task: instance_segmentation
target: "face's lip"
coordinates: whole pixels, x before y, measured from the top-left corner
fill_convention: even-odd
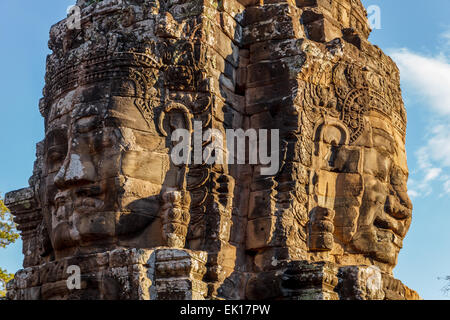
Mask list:
[[[74,209],[77,213],[86,214],[101,211],[100,209],[104,206],[104,202],[101,200],[96,198],[90,197],[83,197],[77,199],[74,205]]]
[[[90,186],[77,187],[79,188],[61,191],[56,194],[54,200],[54,212],[58,212],[59,208],[68,204],[73,204],[73,211],[80,213],[89,213],[97,211],[104,206],[104,202],[98,198],[102,193],[102,188],[97,185],[88,185]]]
[[[90,184],[92,185],[87,185],[80,187],[76,188],[74,191],[77,196],[81,196],[94,197],[101,195],[103,192],[102,187],[96,184]]]
[[[375,228],[379,229],[380,230],[387,230],[392,232],[397,236],[401,238],[402,238],[406,235],[407,229],[405,224],[405,220],[398,220],[383,212],[383,213],[378,215],[375,219],[373,225],[374,223]]]

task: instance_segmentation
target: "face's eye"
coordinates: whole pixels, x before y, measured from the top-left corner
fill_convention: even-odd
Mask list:
[[[67,151],[67,147],[63,145],[57,145],[59,146],[54,146],[48,149],[47,152],[47,167],[48,173],[58,171],[62,164],[66,156]]]
[[[65,158],[67,151],[67,147],[64,145],[56,145],[58,146],[53,146],[47,149],[48,160],[56,162],[55,161],[63,160]]]
[[[101,127],[101,120],[96,116],[87,116],[89,117],[85,117],[78,119],[75,123],[75,130],[80,133],[84,133],[97,129]]]
[[[53,162],[55,162],[60,161],[64,159],[64,154],[62,152],[58,151],[54,150],[56,151],[53,151],[49,152],[48,157],[49,160]]]
[[[48,132],[46,138],[45,142],[45,146],[47,157],[47,162],[51,163],[54,162],[58,162],[64,160],[67,152],[67,145],[68,141],[67,137],[67,133],[65,130],[61,130],[57,129],[59,130],[55,130]]]

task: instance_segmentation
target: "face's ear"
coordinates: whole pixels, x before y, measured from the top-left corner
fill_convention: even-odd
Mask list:
[[[343,127],[335,125],[325,125],[323,129],[322,135],[322,139],[321,139],[324,143],[332,145],[343,145],[347,144],[347,134]]]
[[[348,139],[349,135],[348,131],[343,124],[337,121],[333,121],[332,123],[321,123],[317,125],[315,130],[314,141],[317,143],[321,142],[326,144],[333,145],[343,145],[348,144]]]
[[[412,202],[408,194],[407,182],[408,178],[408,173],[403,171],[399,166],[393,165],[391,169],[390,176],[390,183],[392,188],[391,191],[394,195],[395,200],[390,199],[391,205],[398,202],[402,206],[407,209],[407,215],[410,215],[413,208]]]
[[[335,169],[338,152],[344,146],[348,145],[348,138],[349,136],[348,131],[343,124],[338,121],[329,119],[325,119],[324,122],[316,126],[314,139],[315,143],[314,158],[316,168],[329,171],[338,172],[337,167]]]
[[[363,153],[360,148],[356,147],[347,146],[343,145],[338,148],[336,152],[336,158],[334,162],[334,168],[336,172],[343,173],[362,173],[362,159]]]
[[[362,173],[362,158],[363,154],[361,148],[348,145],[348,133],[344,126],[336,124],[326,125],[324,124],[319,126],[316,132],[316,155],[320,157],[323,160],[320,162],[327,162],[321,164],[322,169],[326,169],[338,173]]]

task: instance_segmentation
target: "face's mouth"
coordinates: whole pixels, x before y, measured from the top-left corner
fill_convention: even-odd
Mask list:
[[[381,214],[376,217],[374,222],[374,226],[378,229],[391,231],[396,235],[400,237],[404,237],[405,236],[407,231],[405,225],[403,221],[396,220],[392,218],[386,214]]]
[[[405,206],[401,201],[393,196],[391,195],[387,197],[386,202],[384,208],[376,217],[374,221],[374,226],[378,229],[383,231],[389,231],[393,232],[394,236],[403,239],[408,231],[409,227],[409,221],[411,221],[411,215],[412,211],[410,207]]]
[[[88,197],[85,197],[81,198],[77,198],[74,204],[73,210],[78,213],[81,214],[88,214],[92,213],[97,212],[103,208],[104,204],[105,203],[101,200],[96,198]]]
[[[378,242],[382,243],[387,242],[391,243],[401,249],[403,246],[403,240],[407,233],[409,228],[409,223],[410,219],[404,219],[400,220],[387,213],[383,209],[376,217],[373,224],[376,230],[376,234]]]
[[[104,201],[100,199],[102,192],[101,188],[98,186],[84,186],[74,189],[61,191],[56,194],[54,200],[54,204],[52,207],[52,214],[54,223],[54,227],[63,222],[72,222],[73,213],[82,214],[89,214],[101,211],[104,206]]]

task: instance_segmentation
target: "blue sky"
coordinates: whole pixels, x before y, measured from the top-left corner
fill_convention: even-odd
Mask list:
[[[376,5],[381,8],[381,29],[372,32],[371,41],[393,57],[401,69],[403,94],[408,113],[407,149],[410,172],[409,191],[415,205],[413,222],[400,256],[398,265],[394,271],[396,277],[419,292],[424,299],[448,299],[441,290],[445,283],[437,278],[450,274],[450,77],[450,0],[417,1],[403,0],[362,0],[366,6]],[[35,144],[43,138],[43,121],[38,110],[38,103],[44,85],[45,59],[49,52],[47,45],[50,26],[66,16],[66,10],[75,0],[1,0],[0,5],[0,66],[1,110],[0,143],[2,154],[0,158],[0,193],[27,186],[35,156]],[[20,268],[22,263],[21,246],[19,242],[0,252],[0,265],[13,272]]]

